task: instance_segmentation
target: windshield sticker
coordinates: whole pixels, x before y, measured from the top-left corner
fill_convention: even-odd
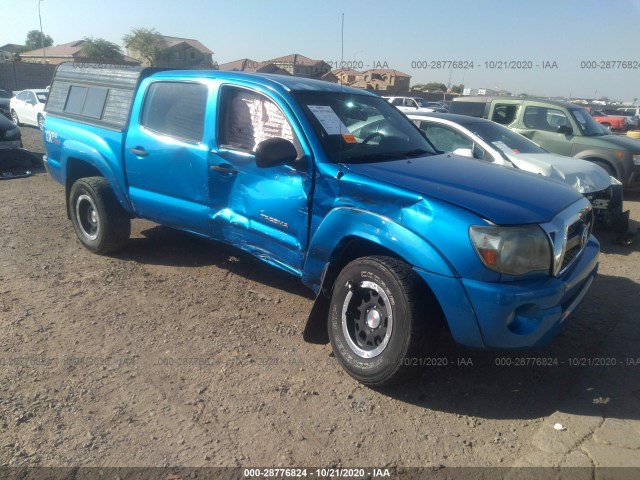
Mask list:
[[[353,144],[359,143],[357,141],[357,140],[354,135],[350,134],[342,134],[342,137],[346,143]]]
[[[501,141],[496,141],[491,143],[493,145],[505,153],[516,153],[516,152]]]
[[[330,106],[323,106],[309,105],[308,108],[315,116],[321,124],[325,131],[330,135],[338,135],[343,133],[348,134],[350,133],[346,126],[342,122]]]

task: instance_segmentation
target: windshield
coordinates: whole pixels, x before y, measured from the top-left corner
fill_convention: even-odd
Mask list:
[[[534,154],[543,153],[547,152],[534,143],[523,136],[507,128],[495,123],[487,121],[474,121],[470,122],[460,122],[460,124],[472,132],[486,142],[498,149],[507,153],[509,149],[516,153],[532,153]]]
[[[295,92],[294,96],[303,108],[331,161],[335,163],[350,163],[395,160],[433,154],[437,153],[434,148],[410,120],[382,98],[368,95],[346,94],[335,92]]]
[[[579,126],[580,129],[585,136],[600,136],[605,134],[602,129],[599,123],[594,120],[588,112],[584,109],[573,109],[569,110],[571,114]]]
[[[416,98],[414,99],[420,107],[429,107],[433,106],[431,102],[429,102],[421,98]]]
[[[37,98],[40,103],[46,103],[48,95],[48,92],[37,92],[36,95]]]

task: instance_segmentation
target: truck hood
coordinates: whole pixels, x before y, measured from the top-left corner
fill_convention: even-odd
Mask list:
[[[346,169],[358,174],[416,192],[427,197],[433,197],[459,206],[497,224],[503,225],[540,223],[549,221],[562,210],[580,199],[581,195],[575,190],[558,182],[549,180],[539,175],[448,154],[444,154],[412,159],[362,164],[351,164],[343,165]]]
[[[504,152],[516,167],[529,172],[536,173],[561,181],[574,188],[579,192],[583,194],[604,190],[610,186],[611,182],[610,176],[604,169],[593,163],[583,160],[547,153],[530,154]]]

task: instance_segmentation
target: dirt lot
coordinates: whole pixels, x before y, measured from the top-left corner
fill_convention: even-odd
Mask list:
[[[541,350],[512,354],[475,352],[454,346],[445,336],[439,356],[447,359],[448,366],[426,367],[420,379],[409,386],[377,391],[362,387],[342,371],[331,355],[330,345],[307,343],[302,337],[313,296],[295,279],[257,262],[228,247],[210,243],[143,221],[134,221],[132,239],[124,252],[100,258],[81,247],[64,212],[63,188],[41,171],[31,178],[0,181],[0,465],[65,466],[429,466],[506,466],[532,451],[531,435],[564,402],[571,387],[589,374],[589,367],[570,366],[571,357],[592,358],[617,323],[637,319],[640,305],[640,240],[630,247],[612,245],[610,235],[602,234],[601,274],[578,312],[553,344]],[[557,358],[558,366],[498,366],[519,357]],[[38,130],[23,127],[25,147],[40,154],[43,148]],[[640,225],[640,193],[627,192],[627,205],[632,209],[633,231]],[[638,377],[640,367],[624,366],[623,375]]]

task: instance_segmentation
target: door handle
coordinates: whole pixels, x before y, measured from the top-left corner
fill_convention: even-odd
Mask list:
[[[225,174],[233,175],[237,175],[238,171],[232,168],[228,168],[217,165],[212,165],[211,167],[210,165],[210,170]]]
[[[129,151],[133,154],[137,156],[144,157],[148,156],[148,152],[143,148],[142,147],[139,147],[135,148],[131,148]]]

